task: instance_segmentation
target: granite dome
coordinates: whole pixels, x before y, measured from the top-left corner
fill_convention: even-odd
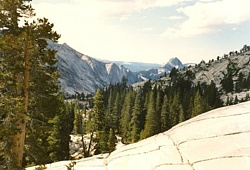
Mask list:
[[[78,170],[118,170],[141,170],[197,170],[223,170],[221,169],[232,170],[238,169],[245,170],[249,170],[250,168],[250,102],[246,102],[239,104],[221,108],[210,111],[193,118],[178,125],[169,130],[136,143],[120,147],[110,154],[99,155],[89,158],[78,160],[77,159],[75,169]],[[53,170],[64,170],[70,161],[64,161],[47,165],[47,168]],[[32,170],[35,168],[29,168],[26,170]]]

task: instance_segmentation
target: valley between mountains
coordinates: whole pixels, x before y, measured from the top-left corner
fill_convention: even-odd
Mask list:
[[[250,70],[250,52],[246,51],[239,54],[230,55],[225,55],[221,58],[213,59],[208,62],[202,61],[198,64],[183,65],[177,58],[170,59],[168,63],[162,67],[154,68],[138,72],[133,72],[123,66],[119,66],[114,63],[105,63],[77,52],[65,44],[61,45],[50,42],[50,48],[57,49],[58,68],[61,73],[60,81],[63,85],[64,92],[68,94],[74,94],[77,88],[78,92],[91,93],[97,89],[105,87],[104,96],[108,96],[107,106],[105,114],[112,117],[112,114],[116,113],[117,106],[112,104],[112,93],[118,86],[124,76],[127,80],[125,86],[132,87],[137,94],[133,100],[129,89],[123,102],[120,122],[122,128],[127,128],[124,132],[121,128],[121,136],[117,135],[116,147],[113,152],[97,154],[89,158],[84,158],[73,161],[64,161],[45,165],[47,168],[54,170],[65,169],[70,166],[75,169],[111,170],[120,169],[132,170],[136,169],[161,170],[171,170],[175,169],[182,170],[217,170],[224,169],[233,170],[239,168],[245,170],[250,169],[249,134],[250,130],[249,117],[250,102],[244,102],[249,100],[250,78],[249,74]],[[154,94],[149,92],[147,111],[143,112],[143,106],[137,114],[137,98],[140,93],[144,93],[145,88],[149,88],[150,91],[158,88],[155,101],[150,97]],[[157,107],[161,107],[161,111],[158,123],[161,124],[162,132],[153,131],[152,136],[144,132],[149,125],[147,123],[155,124],[153,114],[157,113]],[[132,121],[140,121],[144,119],[144,130],[140,131],[135,131],[137,125],[137,130],[141,127]],[[171,91],[178,91],[172,98],[170,97],[169,105],[165,105],[165,99],[166,95],[171,96]],[[160,91],[159,88],[165,90],[165,96],[157,106]],[[127,110],[126,102],[131,102],[132,99],[135,103],[131,108],[133,110]],[[101,92],[97,90],[94,99],[99,101]],[[85,118],[92,113],[91,109],[83,113]],[[167,124],[173,123],[172,126],[165,127],[163,119],[168,120]],[[187,96],[187,89],[191,90],[191,94],[196,93],[193,97]],[[89,135],[84,138],[89,146],[91,139]],[[80,85],[82,80],[89,84],[84,88]],[[194,103],[185,107],[186,99]],[[81,155],[83,148],[79,151],[75,150],[75,155]],[[123,119],[128,119],[127,126],[122,124]],[[183,99],[176,99],[176,94],[180,96],[181,91]],[[140,141],[133,132],[140,133]],[[164,109],[166,109],[168,116],[164,118]],[[175,99],[182,103],[174,104]],[[151,114],[151,107],[156,107]],[[27,170],[33,170],[35,167],[27,168]],[[156,102],[155,105],[151,106],[151,102]],[[183,108],[176,111],[175,107]],[[113,121],[109,120],[105,123],[110,123]],[[221,107],[226,105],[231,105],[233,106]],[[175,109],[173,113],[170,109]],[[187,111],[192,108],[191,112]],[[169,110],[165,107],[170,107]],[[94,106],[93,110],[96,111]]]

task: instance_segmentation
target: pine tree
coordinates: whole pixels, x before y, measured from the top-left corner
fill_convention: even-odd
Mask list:
[[[235,70],[236,69],[233,62],[229,61],[229,63],[227,67],[227,72],[224,76],[224,77],[221,81],[222,87],[225,91],[227,93],[231,92],[235,89],[234,88],[233,73]]]
[[[182,105],[180,105],[179,115],[178,120],[179,122],[177,123],[180,123],[184,121],[185,121],[184,111]]]
[[[194,98],[193,107],[191,116],[194,117],[202,113],[204,111],[203,107],[204,109],[204,103],[200,94],[199,90],[197,90],[197,91]]]
[[[151,91],[149,97],[149,102],[147,112],[146,118],[145,127],[143,131],[143,135],[142,138],[144,139],[151,136],[156,134],[160,132],[160,118],[159,114],[156,113],[156,107],[155,100],[155,96],[153,91]]]
[[[0,14],[1,42],[1,53],[0,60],[4,66],[3,79],[4,84],[0,90],[5,101],[7,100],[3,108],[3,117],[9,119],[4,119],[4,123],[5,125],[11,124],[14,129],[9,129],[6,127],[5,131],[10,140],[7,143],[10,152],[5,157],[6,169],[21,169],[24,152],[24,146],[26,127],[27,123],[31,120],[33,121],[36,116],[32,113],[43,113],[45,109],[40,106],[41,110],[37,109],[33,106],[43,105],[46,109],[47,104],[40,102],[40,96],[52,95],[60,100],[55,100],[61,103],[58,87],[58,76],[54,64],[56,63],[55,52],[50,50],[45,50],[47,44],[45,38],[55,41],[60,37],[56,32],[52,31],[53,25],[49,23],[47,19],[39,19],[30,23],[26,22],[22,27],[18,23],[21,18],[30,18],[33,14],[33,9],[29,4],[30,0],[22,0],[18,1],[12,0],[1,0],[0,5],[1,10]],[[47,89],[47,91],[42,91],[38,84],[42,84],[42,77],[45,81],[43,88]],[[54,118],[56,114],[61,114],[63,110],[59,109],[53,116]],[[47,119],[43,119],[48,124],[48,116]],[[39,74],[33,73],[34,69]],[[10,106],[14,109],[8,109],[8,106]],[[31,93],[36,93],[36,97]],[[27,136],[32,136],[32,134],[27,134]],[[6,105],[9,101],[10,105]],[[36,80],[40,78],[39,82]],[[43,139],[46,138],[45,134]],[[11,133],[7,132],[11,130]]]
[[[56,69],[55,65],[57,61],[55,57],[55,51],[50,50],[46,49],[47,45],[47,41],[43,37],[56,41],[59,37],[56,32],[52,31],[53,24],[49,23],[47,19],[39,19],[35,22],[32,22],[29,26],[34,33],[32,33],[32,42],[35,44],[31,46],[38,48],[31,53],[30,64],[30,77],[29,96],[30,102],[29,107],[30,117],[30,121],[26,122],[28,123],[27,143],[28,141],[32,146],[28,147],[26,155],[28,159],[34,159],[34,163],[38,164],[52,162],[50,161],[62,160],[69,157],[69,153],[63,153],[62,150],[62,145],[66,152],[69,151],[68,145],[70,132],[63,130],[66,125],[64,124],[65,116],[65,111],[63,98],[60,92],[59,81],[58,83],[59,74]],[[33,158],[37,148],[40,148],[40,157]],[[35,144],[32,140],[39,140],[43,142]],[[51,155],[45,159],[44,155]],[[56,149],[52,149],[53,144]],[[45,130],[47,133],[43,134]],[[57,141],[55,145],[55,142],[50,141]],[[42,124],[39,122],[43,122]]]
[[[238,100],[237,94],[234,99],[234,104],[238,104],[239,102],[239,98]]]
[[[86,157],[90,156],[91,151],[91,147],[94,140],[95,140],[94,137],[95,130],[94,127],[95,129],[93,117],[94,113],[92,109],[89,113],[88,111],[88,121],[86,123],[86,133],[89,133],[90,135],[90,139],[88,147],[87,145]]]
[[[236,87],[235,88],[236,92],[241,92],[243,90],[244,86],[244,75],[241,71],[238,76],[238,78],[235,85]]]
[[[246,88],[249,89],[250,89],[250,72],[249,72],[247,77],[246,80]]]
[[[104,110],[105,112],[104,103],[104,97],[102,91],[99,89],[98,89],[95,94],[94,99],[93,116],[94,123],[93,123],[95,127],[93,128],[97,131],[99,131],[103,130],[104,126],[104,121],[105,115]]]
[[[109,135],[108,144],[109,153],[110,153],[115,150],[117,140],[116,139],[115,132],[114,134],[114,129],[111,128],[109,131]]]
[[[210,85],[208,85],[206,90],[205,91],[204,96],[206,96],[207,105],[211,108],[210,109],[218,108],[218,107],[222,106],[222,101],[221,101],[219,93],[214,82],[215,81],[211,81]]]
[[[15,122],[19,121],[20,113],[24,113],[24,104],[23,106],[24,97],[20,95],[20,90],[22,87],[21,80],[21,75],[20,73],[23,68],[22,66],[22,62],[18,63],[17,64],[15,60],[22,58],[18,51],[12,49],[17,49],[23,46],[20,42],[21,41],[19,36],[7,35],[2,35],[0,40],[1,46],[0,67],[1,65],[0,78],[0,90],[1,96],[0,94],[1,102],[0,106],[1,114],[1,128],[0,132],[1,140],[0,142],[4,144],[1,145],[1,155],[4,159],[3,163],[5,169],[18,169],[20,166],[20,162],[14,158],[17,157],[11,152],[10,152],[14,145],[14,141],[9,140],[16,134],[19,133],[19,128],[15,124]]]
[[[120,124],[120,128],[122,139],[124,143],[130,143],[131,141],[131,128],[130,124],[132,116],[132,112],[134,101],[134,94],[132,90],[129,90],[126,95],[125,98],[124,103],[122,107],[121,114]]]
[[[162,107],[163,97],[163,92],[159,89],[161,88],[157,89],[156,93],[155,91],[156,97],[156,112],[160,117]]]
[[[176,92],[174,96],[172,103],[171,101],[170,110],[169,119],[170,127],[172,127],[179,123],[179,116],[182,111],[181,112],[182,107],[180,101],[180,97],[178,92]]]
[[[114,102],[114,94],[112,86],[109,91],[108,98],[107,107],[106,105],[105,119],[106,125],[108,129],[111,128],[115,128],[117,119],[117,114],[114,110],[113,108]]]
[[[109,148],[108,144],[110,143],[108,143],[109,137],[109,131],[103,130],[102,131],[98,131],[96,132],[97,138],[97,144],[95,146],[95,154],[105,153],[109,152]]]
[[[114,121],[115,124],[114,125],[115,130],[117,130],[117,133],[120,133],[120,127],[119,129],[120,125],[121,109],[121,96],[119,92],[116,94],[116,96],[113,109]]]
[[[132,116],[130,124],[131,128],[131,141],[133,142],[137,142],[140,138],[140,133],[143,129],[144,124],[143,117],[143,106],[142,97],[141,93],[137,93],[136,96],[134,105],[132,113]]]
[[[77,97],[79,97],[76,93],[76,96],[74,108],[74,130],[75,134],[81,134],[82,132],[83,118],[79,104],[79,98]]]
[[[96,147],[96,151],[95,154],[104,153],[104,152],[108,152],[108,136],[107,127],[105,124],[105,112],[104,101],[104,97],[103,92],[99,89],[98,88],[94,97],[93,117],[92,130],[96,132],[96,137],[97,143],[95,147]]]
[[[161,132],[163,132],[169,129],[170,127],[169,118],[169,114],[170,110],[169,101],[167,95],[165,95],[164,98],[162,106],[161,115]]]
[[[194,99],[193,95],[192,95],[189,100],[189,105],[188,105],[186,119],[188,119],[192,118],[192,111],[194,106],[193,103],[194,105],[193,101],[193,97]]]

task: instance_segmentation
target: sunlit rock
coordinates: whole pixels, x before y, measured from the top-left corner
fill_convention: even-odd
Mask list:
[[[182,123],[174,127],[168,131],[154,136],[134,144],[126,145],[119,148],[109,155],[100,155],[85,159],[77,160],[75,167],[76,170],[145,170],[234,170],[238,169],[243,170],[250,170],[250,102],[246,102],[237,105],[216,109],[203,114]],[[70,163],[70,161],[65,161],[47,165],[48,169],[55,170],[67,170],[66,165]],[[35,168],[29,168],[26,170],[31,170]]]

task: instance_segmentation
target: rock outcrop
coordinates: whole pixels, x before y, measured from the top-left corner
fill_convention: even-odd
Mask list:
[[[119,170],[188,170],[234,170],[238,169],[243,170],[250,170],[250,102],[246,102],[239,104],[221,108],[207,112],[194,118],[184,122],[163,133],[154,136],[136,143],[120,147],[110,154],[100,155],[85,159],[77,160],[75,167],[76,170]],[[66,165],[71,161],[65,161],[47,165],[47,168],[53,170],[66,170]],[[28,168],[27,170],[32,170],[32,168]]]

